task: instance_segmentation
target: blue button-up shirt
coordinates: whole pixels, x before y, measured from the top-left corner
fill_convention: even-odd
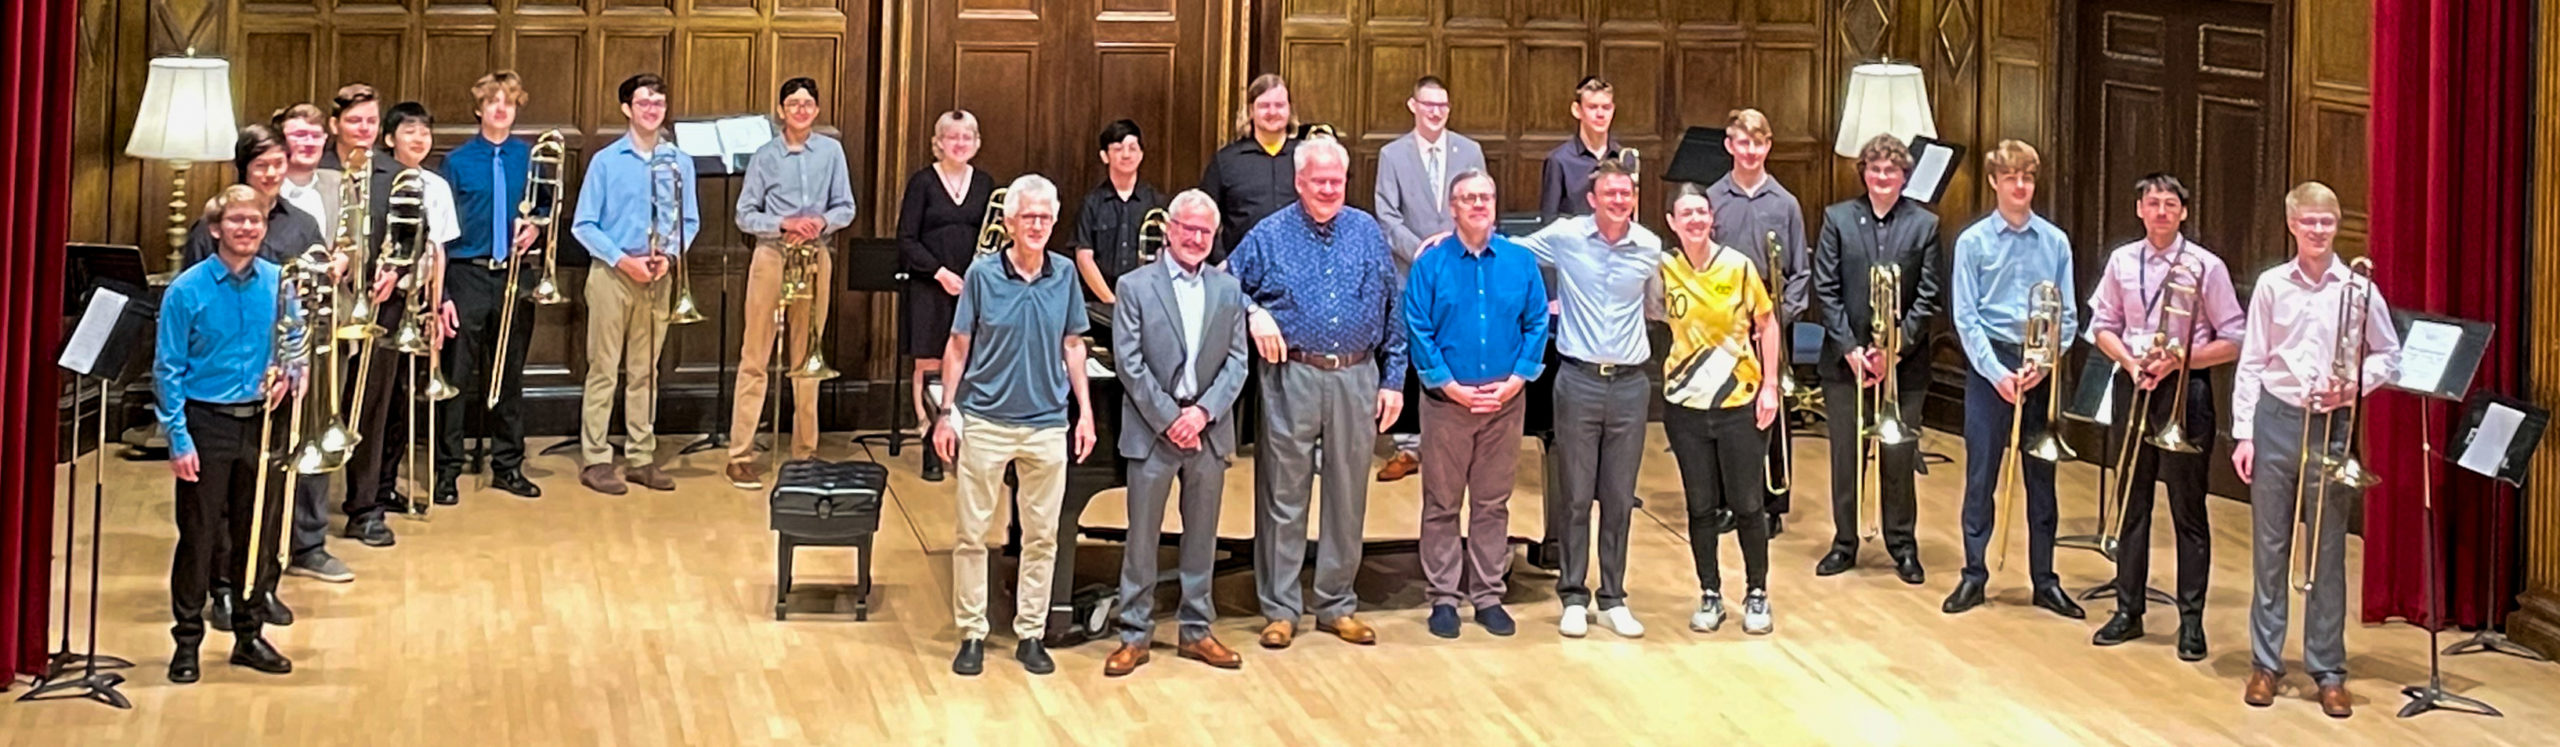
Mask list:
[[[279,265],[256,258],[238,274],[219,259],[197,263],[181,273],[164,292],[158,321],[154,383],[160,422],[166,427],[172,455],[192,454],[197,449],[187,427],[185,406],[189,400],[222,405],[258,401],[263,377],[270,364],[280,273]]]
[[[1644,327],[1647,308],[1661,296],[1660,268],[1665,258],[1661,240],[1641,225],[1630,222],[1627,234],[1613,242],[1602,236],[1595,218],[1586,215],[1559,220],[1534,234],[1514,241],[1536,254],[1541,265],[1556,268],[1556,294],[1561,300],[1561,318],[1555,341],[1560,355],[1592,363],[1632,365],[1648,361],[1651,349]]]
[[[2013,227],[1996,211],[1964,230],[1957,239],[1950,294],[1954,324],[1965,354],[1976,373],[1996,383],[2012,373],[1994,354],[1993,342],[2021,344],[2031,308],[2031,290],[2037,283],[2054,282],[2060,297],[2060,352],[2067,351],[2077,335],[2076,297],[2069,240],[2062,230],[2040,216],[2032,216],[2024,227]]]
[[[667,188],[652,182],[650,156],[638,153],[627,134],[597,153],[590,161],[581,184],[571,232],[593,258],[610,265],[627,256],[646,254],[653,217],[665,221],[673,218],[653,213],[653,195]],[[693,159],[662,138],[656,146],[656,153],[672,157],[680,170],[683,195],[682,245],[660,247],[659,252],[680,255],[701,229]]]
[[[1403,308],[1412,359],[1424,386],[1436,389],[1452,382],[1476,387],[1516,375],[1529,382],[1541,374],[1549,322],[1544,284],[1534,255],[1504,236],[1493,235],[1481,251],[1468,250],[1454,235],[1427,249],[1416,259],[1404,293]]]
[[[1254,306],[1272,317],[1292,349],[1319,354],[1347,354],[1371,350],[1380,363],[1381,389],[1401,391],[1408,362],[1404,325],[1396,322],[1401,286],[1383,228],[1368,212],[1345,206],[1335,217],[1325,238],[1300,205],[1293,202],[1257,223],[1238,244],[1227,265]]]
[[[736,204],[735,218],[738,229],[761,238],[776,239],[782,235],[782,222],[789,217],[819,216],[826,224],[819,240],[823,245],[830,235],[850,225],[857,213],[850,182],[848,161],[838,141],[823,134],[811,133],[799,150],[791,149],[785,137],[776,137],[759,148],[752,156]]]
[[[530,148],[525,142],[510,137],[494,144],[482,136],[474,135],[449,153],[440,170],[452,190],[460,232],[457,239],[444,245],[448,256],[455,259],[483,259],[504,260],[511,255],[517,210],[524,195]]]

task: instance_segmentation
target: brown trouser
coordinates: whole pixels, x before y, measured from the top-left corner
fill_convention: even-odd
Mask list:
[[[583,393],[581,430],[583,463],[588,466],[610,464],[614,453],[608,439],[617,383],[622,387],[625,429],[629,441],[624,454],[627,464],[634,468],[654,465],[658,361],[667,334],[669,299],[676,292],[671,276],[647,285],[636,283],[607,264],[594,264],[586,281],[588,364]]]
[[[1427,582],[1427,599],[1431,605],[1457,605],[1462,599],[1476,609],[1498,606],[1506,590],[1505,576],[1509,562],[1507,502],[1512,494],[1526,408],[1524,397],[1515,397],[1493,413],[1478,414],[1435,395],[1427,392],[1419,400],[1423,436],[1420,454],[1423,497],[1420,525],[1420,556]],[[1463,554],[1459,534],[1461,505],[1468,506]]]
[[[827,319],[832,271],[832,254],[823,250],[816,253],[815,274],[807,291],[815,296],[792,303],[785,326],[777,327],[776,315],[787,258],[778,242],[763,240],[754,248],[746,289],[744,335],[738,367],[728,454],[732,463],[749,463],[755,459],[755,433],[765,401],[768,371],[778,331],[787,330],[790,338],[783,364],[787,370],[805,359],[816,336],[810,324]],[[791,378],[793,412],[790,459],[813,457],[818,445],[817,395],[819,380],[812,378]]]

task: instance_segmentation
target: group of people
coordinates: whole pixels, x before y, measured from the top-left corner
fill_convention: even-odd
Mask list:
[[[2147,235],[2110,253],[2081,324],[2068,236],[2032,209],[2040,162],[2034,147],[2011,139],[1988,149],[1982,166],[1998,208],[1959,233],[1950,259],[1930,208],[1902,194],[1913,156],[1896,136],[1873,137],[1856,159],[1863,193],[1824,208],[1819,229],[1766,167],[1773,133],[1760,111],[1733,111],[1724,130],[1735,168],[1712,185],[1678,184],[1665,204],[1668,244],[1637,218],[1640,183],[1610,132],[1615,90],[1593,77],[1571,91],[1579,132],[1548,156],[1538,205],[1546,226],[1524,237],[1496,230],[1497,185],[1476,142],[1449,130],[1450,90],[1436,77],[1417,80],[1407,102],[1415,129],[1382,148],[1370,211],[1348,205],[1350,153],[1330,136],[1299,127],[1282,78],[1253,79],[1231,143],[1214,153],[1197,187],[1168,197],[1137,177],[1145,155],[1135,122],[1111,122],[1096,142],[1107,173],[1063,231],[1059,185],[1032,173],[1006,184],[970,165],[981,144],[975,117],[957,110],[935,119],[931,163],[906,182],[896,229],[908,278],[901,350],[915,359],[915,410],[930,442],[923,478],[958,482],[954,672],[984,671],[989,537],[1010,494],[1023,529],[1014,658],[1034,674],[1055,671],[1043,642],[1061,535],[1084,507],[1063,504],[1065,467],[1097,446],[1087,363],[1088,297],[1110,305],[1109,359],[1124,391],[1117,450],[1128,461],[1129,547],[1156,547],[1166,510],[1180,512],[1178,656],[1234,669],[1243,659],[1210,634],[1215,528],[1247,392],[1257,394],[1253,565],[1264,649],[1289,648],[1304,624],[1357,645],[1377,642],[1355,596],[1373,446],[1413,407],[1419,433],[1399,434],[1377,481],[1421,475],[1421,557],[1434,636],[1461,636],[1461,608],[1493,636],[1517,632],[1505,607],[1509,499],[1532,382],[1553,381],[1553,486],[1545,498],[1564,636],[1645,634],[1623,585],[1648,413],[1657,400],[1683,485],[1699,590],[1689,627],[1712,633],[1735,611],[1748,634],[1772,631],[1768,544],[1786,514],[1788,331],[1818,303],[1834,536],[1817,575],[1853,571],[1862,539],[1880,540],[1902,582],[1923,584],[1915,502],[1916,434],[1937,317],[1949,316],[1967,365],[1963,573],[1942,609],[1956,615],[1985,603],[2004,467],[2023,483],[2032,603],[2071,619],[2085,616],[2053,574],[2055,461],[2019,448],[2020,434],[2047,433],[2060,354],[2083,339],[2116,364],[2113,420],[2131,455],[2114,616],[2092,637],[2102,647],[2142,636],[2154,480],[2167,482],[2179,556],[2177,654],[2199,660],[2209,547],[2204,497],[2219,401],[2205,370],[2235,362],[2234,467],[2253,486],[2255,572],[2248,703],[2271,703],[2285,634],[2296,485],[2339,476],[2296,473],[2304,448],[2343,454],[2353,419],[2328,417],[2390,377],[2397,345],[2380,293],[2331,252],[2341,209],[2328,187],[2307,182],[2283,196],[2295,257],[2262,273],[2244,310],[2223,261],[2182,234],[2191,192],[2166,173],[2131,186]],[[242,134],[242,186],[225,192],[198,230],[209,257],[174,284],[162,328],[159,388],[179,474],[181,542],[172,588],[180,645],[170,673],[190,679],[207,593],[242,639],[233,661],[269,672],[286,666],[255,632],[286,617],[269,573],[244,586],[213,553],[249,545],[243,439],[197,453],[189,428],[240,428],[303,375],[260,376],[267,353],[255,311],[274,301],[277,266],[323,240],[340,171],[319,156],[334,133],[337,162],[371,169],[377,187],[424,157],[425,109],[403,103],[375,123],[371,88],[348,86],[325,117],[306,105],[279,114],[285,145],[257,125]],[[673,488],[654,457],[651,421],[670,270],[698,230],[688,159],[664,163],[665,84],[642,74],[619,88],[631,131],[590,159],[571,231],[591,256],[583,485],[601,493]],[[523,89],[499,72],[475,89],[482,135],[455,149],[428,188],[429,256],[441,336],[466,342],[445,364],[466,386],[500,343],[519,367],[526,326],[498,342],[488,321],[512,296],[493,278],[538,245],[522,144],[509,132]],[[757,238],[748,304],[776,305],[787,253],[849,226],[855,209],[842,147],[814,132],[816,85],[795,78],[777,96],[784,134],[754,156],[736,223]],[[2343,507],[2357,492],[2350,482],[2305,508],[2315,552],[2305,654],[2325,711],[2343,717]],[[778,325],[749,313],[727,478],[741,489],[762,487],[752,441]],[[1158,555],[1129,552],[1123,558],[1111,677],[1150,662]],[[348,536],[387,545],[396,447],[350,474]],[[492,409],[494,487],[528,497],[511,369]],[[318,544],[323,499],[296,494],[290,572],[342,580],[351,575]],[[453,502],[461,416],[443,418],[434,500]],[[814,382],[797,388],[793,458],[815,452]],[[1730,531],[1745,558],[1742,597],[1727,605],[1717,544]],[[618,374],[630,439],[618,468],[606,437]],[[2138,435],[2175,414],[2197,450],[2159,448]],[[1648,372],[1652,323],[1671,332],[1658,383]],[[1311,601],[1301,592],[1311,520],[1318,523]],[[395,382],[349,384],[405,408]],[[828,281],[794,313],[823,319]],[[987,252],[985,217],[1000,210],[1002,240]],[[1324,515],[1309,516],[1318,479]],[[369,157],[378,134],[392,158]]]

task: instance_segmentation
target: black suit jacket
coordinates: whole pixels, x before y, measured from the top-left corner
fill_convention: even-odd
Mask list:
[[[1945,262],[1936,216],[1910,199],[1901,200],[1880,221],[1864,195],[1826,207],[1821,232],[1814,253],[1813,293],[1824,309],[1825,351],[1819,369],[1825,380],[1848,380],[1850,372],[1843,355],[1849,350],[1868,345],[1872,336],[1869,267],[1889,261],[1901,267],[1901,331],[1904,342],[1898,364],[1905,381],[1921,381],[1911,376],[1926,376],[1930,346],[1924,334],[1943,309],[1939,281]]]

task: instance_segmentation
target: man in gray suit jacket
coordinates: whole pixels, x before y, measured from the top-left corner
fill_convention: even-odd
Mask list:
[[[1456,175],[1486,169],[1482,148],[1475,141],[1446,129],[1450,111],[1449,95],[1444,83],[1434,75],[1418,78],[1407,104],[1414,117],[1414,130],[1381,148],[1373,202],[1376,216],[1387,233],[1399,277],[1409,275],[1423,238],[1453,231],[1455,227],[1447,205],[1450,179]],[[1399,422],[1391,431],[1397,454],[1380,467],[1376,480],[1388,483],[1419,472],[1419,424]],[[1408,392],[1406,399],[1413,402],[1418,392]]]
[[[1112,348],[1125,393],[1118,448],[1131,461],[1127,494],[1128,536],[1122,565],[1119,620],[1123,645],[1106,659],[1106,676],[1124,676],[1149,660],[1159,533],[1175,477],[1181,481],[1179,573],[1181,591],[1179,655],[1231,670],[1241,665],[1240,656],[1211,637],[1211,578],[1224,475],[1235,448],[1234,422],[1228,417],[1248,374],[1246,301],[1237,278],[1205,262],[1216,244],[1220,213],[1214,201],[1201,191],[1190,189],[1172,199],[1167,223],[1169,246],[1164,258],[1121,276],[1116,293]]]

